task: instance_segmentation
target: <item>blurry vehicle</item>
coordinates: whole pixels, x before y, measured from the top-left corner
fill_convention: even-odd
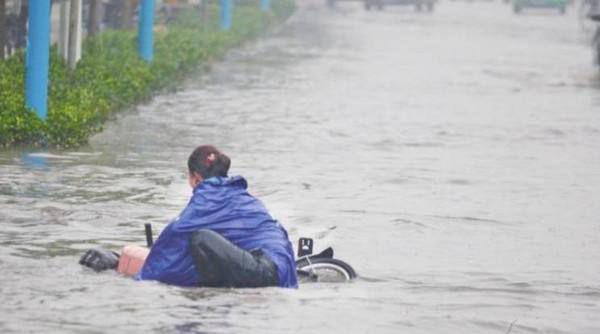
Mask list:
[[[392,5],[398,5],[415,6],[415,9],[418,11],[425,9],[430,12],[434,10],[435,0],[364,0],[364,6],[366,10],[370,10],[372,8],[376,8],[379,10],[383,10],[385,6]]]
[[[592,44],[594,55],[594,62],[598,65],[600,66],[600,11],[598,11],[594,13],[589,15],[589,17],[592,21],[596,22],[596,29],[593,40],[592,39]]]
[[[363,1],[361,0],[326,0],[327,6],[329,7],[333,7],[337,4],[335,3],[342,2],[359,1]]]
[[[558,9],[559,13],[563,15],[566,11],[566,7],[568,4],[568,0],[513,0],[513,11],[518,14],[525,8],[554,8]]]
[[[600,0],[581,0],[580,4],[577,11],[577,15],[580,28],[583,31],[592,31],[596,25],[591,18],[591,14],[600,12]]]

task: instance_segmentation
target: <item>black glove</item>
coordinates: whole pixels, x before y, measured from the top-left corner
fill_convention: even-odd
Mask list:
[[[89,267],[97,271],[102,271],[108,269],[116,269],[118,265],[120,255],[112,251],[107,250],[100,248],[96,248],[87,250],[83,256],[79,259],[79,264]]]

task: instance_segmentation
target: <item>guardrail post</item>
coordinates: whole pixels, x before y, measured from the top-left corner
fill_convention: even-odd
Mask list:
[[[28,38],[26,60],[26,103],[27,107],[32,108],[40,118],[45,120],[47,116],[48,81],[49,59],[50,25],[50,0],[38,0],[29,2],[28,33]]]
[[[151,62],[153,58],[153,32],[154,10],[154,0],[141,0],[139,13],[140,13],[138,32],[139,44],[139,52],[141,57],[147,62]]]
[[[221,18],[220,22],[221,24],[221,28],[226,31],[230,30],[232,23],[233,1],[234,0],[221,0]]]

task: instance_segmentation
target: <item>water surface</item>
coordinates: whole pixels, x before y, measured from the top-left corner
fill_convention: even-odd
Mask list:
[[[317,2],[305,3],[287,25],[266,38],[231,53],[208,74],[194,74],[174,92],[165,92],[138,108],[118,115],[85,147],[73,151],[47,152],[0,151],[0,331],[4,333],[28,332],[277,333],[596,333],[600,331],[600,205],[600,84],[585,37],[578,32],[574,12],[560,17],[552,11],[530,11],[516,17],[503,3],[442,2],[433,14],[416,14],[409,8],[389,8],[382,12],[364,12],[360,3],[341,3],[332,11]],[[143,223],[151,222],[157,231],[180,212],[191,193],[186,178],[186,158],[196,145],[213,142],[233,158],[232,173],[246,176],[252,193],[260,197],[289,231],[292,239],[307,235],[316,239],[317,249],[333,245],[338,257],[351,263],[362,277],[351,284],[307,284],[296,290],[270,289],[185,289],[149,282],[139,283],[112,273],[96,274],[76,264],[84,249],[99,246],[117,249],[124,244],[144,244]]]

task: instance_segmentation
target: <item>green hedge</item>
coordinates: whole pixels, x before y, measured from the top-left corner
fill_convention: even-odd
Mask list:
[[[232,29],[228,32],[219,31],[217,7],[212,9],[210,22],[202,23],[200,12],[190,11],[181,16],[176,22],[168,25],[166,31],[156,33],[154,60],[150,65],[142,61],[137,52],[135,31],[108,31],[84,42],[82,58],[74,71],[69,71],[65,63],[53,47],[50,53],[48,119],[43,121],[25,107],[24,54],[19,53],[0,63],[0,146],[31,145],[49,145],[55,147],[71,147],[85,144],[90,135],[101,130],[103,123],[112,112],[124,109],[150,97],[152,93],[172,83],[179,77],[207,62],[220,57],[229,49],[249,39],[256,38],[271,26],[285,20],[294,10],[293,0],[277,0],[272,2],[272,12],[261,12],[257,3],[239,5],[235,8]]]

